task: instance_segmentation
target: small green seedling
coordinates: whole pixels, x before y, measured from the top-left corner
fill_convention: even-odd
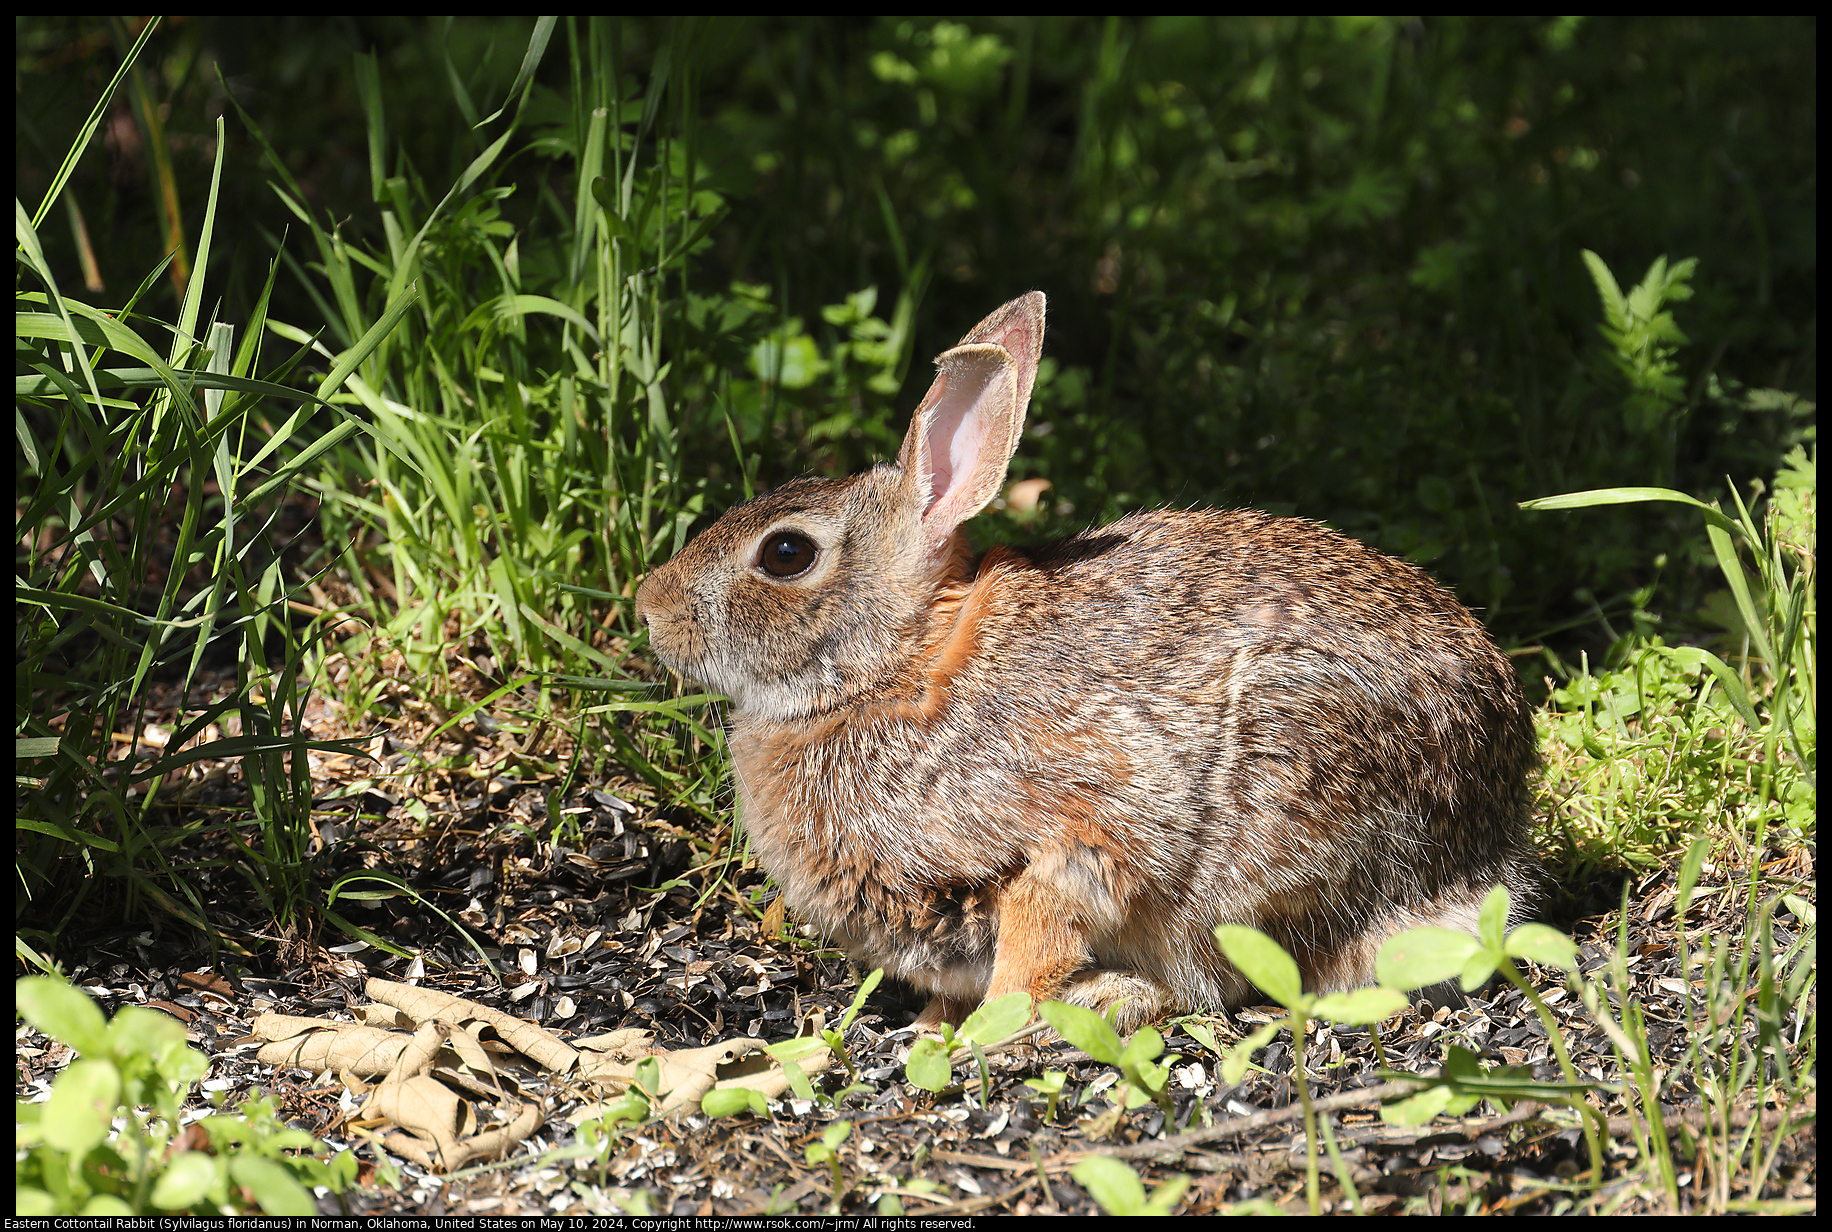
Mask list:
[[[1084,1187],[1107,1214],[1117,1216],[1168,1216],[1191,1181],[1184,1175],[1173,1176],[1148,1197],[1138,1175],[1129,1165],[1113,1157],[1096,1155],[1079,1160],[1071,1169],[1071,1176]]]
[[[860,1013],[866,999],[883,979],[882,969],[874,971],[862,981],[859,991],[836,1027],[817,1026],[813,1034],[766,1045],[765,1050],[782,1066],[791,1089],[798,1098],[835,1105],[848,1094],[861,1089],[857,1081],[857,1071],[845,1047],[844,1034]],[[747,1089],[714,1089],[701,1100],[701,1107],[710,1116],[726,1116],[748,1111],[760,1117],[768,1117],[768,1101],[761,1091]],[[799,1061],[822,1047],[829,1049],[844,1065],[852,1082],[841,1090],[828,1094],[815,1086]]]
[[[109,1020],[85,993],[54,977],[33,977],[16,982],[19,1015],[80,1055],[57,1079],[48,1102],[16,1104],[16,1211],[23,1215],[139,1216],[172,1214],[229,1215],[259,1212],[275,1215],[314,1215],[313,1186],[340,1192],[353,1184],[357,1160],[349,1151],[326,1160],[326,1144],[282,1123],[270,1100],[249,1101],[233,1115],[211,1115],[194,1123],[208,1147],[192,1150],[180,1134],[182,1098],[209,1069],[206,1057],[186,1045],[185,1030],[173,1017],[130,1005]]]
[[[811,1165],[826,1164],[832,1184],[832,1198],[831,1213],[839,1214],[846,1189],[838,1149],[851,1133],[853,1126],[850,1121],[836,1121],[826,1128],[818,1141],[809,1144],[805,1152],[806,1161]]]
[[[1595,1176],[1601,1178],[1600,1115],[1582,1095],[1592,1085],[1579,1081],[1555,1017],[1515,963],[1521,957],[1543,965],[1576,971],[1576,943],[1548,926],[1528,922],[1509,931],[1506,927],[1512,899],[1505,886],[1498,885],[1489,893],[1479,913],[1477,936],[1439,927],[1412,929],[1387,940],[1376,959],[1377,976],[1386,988],[1410,990],[1457,979],[1464,992],[1476,992],[1498,973],[1517,987],[1539,1015],[1566,1082],[1534,1086],[1531,1096],[1575,1108],[1580,1112]],[[1447,1065],[1444,1079],[1453,1096],[1428,1095],[1418,1103],[1401,1102],[1387,1118],[1403,1121],[1424,1115],[1433,1103],[1445,1098],[1445,1107],[1462,1106],[1469,1093],[1481,1089],[1484,1096],[1522,1098],[1529,1094],[1525,1087],[1504,1077],[1484,1090],[1472,1084],[1477,1074],[1451,1071]]]
[[[945,1089],[952,1077],[952,1056],[964,1046],[976,1059],[981,1082],[982,1103],[989,1097],[990,1073],[983,1048],[1005,1039],[1023,1028],[1030,1017],[1031,1000],[1027,993],[1015,992],[985,1003],[968,1016],[958,1030],[944,1022],[939,1037],[925,1036],[914,1043],[906,1067],[907,1076],[913,1085],[933,1092]]]
[[[1047,1071],[1040,1077],[1025,1080],[1024,1085],[1042,1094],[1046,1101],[1045,1120],[1053,1122],[1056,1116],[1058,1103],[1067,1078],[1066,1071]]]
[[[1125,1112],[1154,1101],[1169,1120],[1174,1113],[1167,1092],[1169,1069],[1156,1060],[1164,1053],[1164,1038],[1153,1028],[1145,1027],[1123,1042],[1111,1022],[1091,1009],[1057,1002],[1046,1002],[1041,1008],[1042,1015],[1065,1040],[1098,1061],[1115,1066],[1123,1081],[1123,1093],[1109,1112],[1088,1125],[1090,1134],[1101,1138],[1114,1131]]]
[[[626,1123],[641,1124],[651,1118],[653,1107],[660,1102],[661,1064],[655,1057],[645,1057],[638,1062],[631,1082],[616,1098],[602,1105],[602,1115],[594,1122],[611,1138],[615,1137],[616,1127]]]
[[[1215,930],[1216,939],[1227,959],[1246,977],[1288,1011],[1287,1016],[1265,1024],[1237,1043],[1223,1059],[1222,1074],[1227,1083],[1236,1084],[1244,1077],[1253,1053],[1271,1041],[1280,1030],[1290,1027],[1294,1041],[1294,1077],[1304,1113],[1307,1156],[1307,1195],[1312,1215],[1321,1215],[1320,1171],[1317,1150],[1319,1124],[1310,1095],[1304,1064],[1310,1022],[1318,1018],[1347,1025],[1373,1025],[1407,1008],[1405,995],[1391,988],[1367,988],[1346,992],[1315,995],[1304,992],[1298,964],[1275,940],[1245,925],[1220,925]],[[1337,1145],[1325,1124],[1326,1144],[1337,1174],[1357,1211],[1360,1205]]]
[[[864,979],[853,1001],[843,1014],[837,1027],[820,1029],[819,1036],[843,1064],[851,1081],[856,1084],[858,1075],[844,1044],[844,1034],[860,1014],[866,998],[881,983],[884,973],[882,969],[876,969]]]

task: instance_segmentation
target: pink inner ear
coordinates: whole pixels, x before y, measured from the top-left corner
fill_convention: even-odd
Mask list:
[[[992,499],[1004,474],[1022,412],[1014,410],[1016,375],[1008,352],[992,344],[967,344],[940,356],[936,380],[916,413],[900,456],[906,475],[908,498],[920,502],[925,538],[938,545],[946,540],[958,525],[978,512]]]
[[[988,385],[998,379],[999,367],[964,359],[946,365],[938,378],[940,393],[929,408],[921,445],[929,464],[929,484],[924,519],[945,523],[948,530],[978,510],[984,499],[964,508],[974,495],[966,490],[979,486],[980,473],[986,466],[985,454],[990,426],[983,401],[993,394]]]
[[[972,471],[986,438],[985,417],[976,412],[976,404],[969,402],[957,409],[946,403],[937,407],[928,437],[932,469],[929,505],[931,509]],[[945,449],[935,448],[939,444],[945,444]]]
[[[1033,348],[1029,345],[1032,339],[1032,333],[1021,321],[1006,329],[987,341],[999,346],[1012,356],[1014,363],[1019,370],[1033,369],[1036,365],[1036,358],[1031,352]]]

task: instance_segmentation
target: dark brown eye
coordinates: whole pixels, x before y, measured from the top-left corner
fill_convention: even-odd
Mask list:
[[[772,577],[789,578],[802,574],[814,565],[818,552],[816,545],[807,537],[798,533],[785,531],[769,536],[762,545],[757,564]]]

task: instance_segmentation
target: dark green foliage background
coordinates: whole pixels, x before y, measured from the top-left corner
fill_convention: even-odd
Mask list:
[[[1431,567],[1516,644],[1624,611],[1667,552],[1666,607],[1689,612],[1710,578],[1683,552],[1697,526],[1669,506],[1523,515],[1519,499],[1617,484],[1671,484],[1706,497],[1772,474],[1783,448],[1813,431],[1810,411],[1752,388],[1816,398],[1816,22],[1809,18],[1039,19],[626,19],[616,33],[633,100],[669,65],[662,128],[694,116],[689,158],[728,212],[694,255],[677,302],[680,350],[745,374],[770,338],[819,358],[803,376],[722,386],[698,367],[676,373],[690,416],[679,465],[712,482],[707,509],[802,470],[846,471],[890,451],[927,379],[927,360],[998,303],[1034,287],[1052,297],[1047,362],[1013,475],[1049,478],[1053,503],[1027,526],[999,514],[986,533],[1018,537],[1072,530],[1141,504],[1247,504],[1324,520]],[[291,223],[222,90],[225,81],[322,213],[355,242],[380,242],[352,54],[376,54],[400,173],[441,193],[499,128],[471,126],[501,104],[527,44],[531,18],[175,18],[141,62],[173,148],[187,234],[195,234],[216,115],[229,112],[229,159],[212,287],[227,287],[226,318],[257,294],[277,237]],[[118,28],[94,18],[18,19],[16,191],[30,206],[125,46]],[[1678,308],[1688,386],[1677,410],[1637,417],[1596,336],[1601,311],[1579,254],[1588,247],[1631,286],[1656,257],[1698,257],[1697,296]],[[137,284],[163,246],[135,126],[123,120],[73,180],[111,297]],[[497,204],[529,270],[558,269],[567,174],[533,141],[517,157],[516,191]],[[822,311],[869,287],[901,346],[888,358],[858,344],[857,315]],[[562,122],[566,57],[549,54],[531,108]],[[70,287],[82,285],[68,228],[47,226],[46,239]],[[315,309],[283,278],[273,316],[310,326]],[[456,108],[447,55],[474,109]]]

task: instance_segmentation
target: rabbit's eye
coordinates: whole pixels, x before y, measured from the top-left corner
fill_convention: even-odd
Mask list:
[[[757,564],[772,577],[789,578],[806,572],[815,562],[818,552],[816,545],[806,536],[792,532],[781,532],[768,538],[762,546]]]

